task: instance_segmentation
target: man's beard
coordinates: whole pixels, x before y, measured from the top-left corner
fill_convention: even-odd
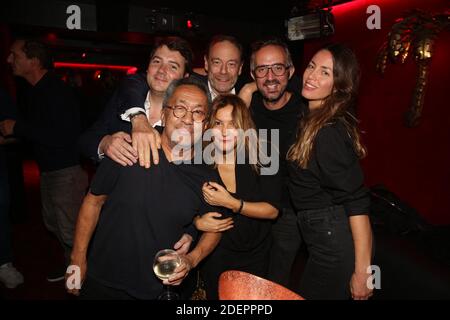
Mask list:
[[[278,95],[275,97],[269,97],[264,94],[264,91],[261,91],[263,98],[264,101],[271,103],[275,103],[279,101],[283,96],[286,91],[287,87],[287,83],[280,91],[279,95]],[[281,86],[281,83],[277,80],[266,80],[263,85],[264,86],[275,84],[279,86]]]

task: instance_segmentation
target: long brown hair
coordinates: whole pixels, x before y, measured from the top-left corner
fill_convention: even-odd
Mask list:
[[[322,106],[309,112],[299,123],[296,142],[290,148],[287,155],[287,159],[296,163],[300,168],[306,168],[308,164],[314,145],[315,138],[320,129],[329,124],[340,120],[346,128],[353,142],[354,148],[358,157],[363,158],[366,154],[366,148],[362,145],[358,128],[358,121],[354,114],[360,76],[359,66],[356,58],[353,52],[348,48],[341,44],[329,44],[318,51],[326,50],[331,53],[333,60],[333,82],[332,93],[322,101]]]
[[[245,154],[247,158],[250,158],[250,152],[257,152],[259,143],[256,134],[256,127],[253,121],[249,110],[244,101],[239,96],[232,94],[218,95],[213,101],[205,129],[212,129],[215,125],[216,117],[219,110],[229,105],[233,106],[232,117],[235,128],[243,130],[243,132],[250,132],[247,130],[252,130],[255,134],[252,140],[246,135],[244,139],[238,140],[238,144],[237,149],[245,148]],[[259,165],[251,163],[252,166],[255,171],[259,171]],[[252,142],[256,142],[256,146],[252,145]]]

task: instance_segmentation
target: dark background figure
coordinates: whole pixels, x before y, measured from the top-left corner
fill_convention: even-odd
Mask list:
[[[7,144],[14,142],[11,137],[6,137],[0,134],[0,282],[3,282],[7,288],[14,288],[24,282],[22,274],[12,265],[13,259],[11,221],[11,196],[8,165],[7,160]],[[0,121],[7,119],[14,119],[16,116],[16,112],[14,104],[6,91],[0,87]]]
[[[0,122],[0,130],[4,136],[12,135],[25,138],[31,143],[40,170],[40,180],[42,211],[44,222],[48,230],[55,234],[63,248],[66,264],[69,260],[76,219],[81,202],[87,188],[87,175],[80,165],[80,159],[76,144],[80,130],[80,110],[78,102],[72,90],[51,71],[52,61],[50,52],[43,43],[33,40],[16,40],[12,45],[7,61],[11,65],[14,75],[24,78],[31,86],[27,96],[26,109],[22,116],[17,119],[6,119]],[[47,280],[51,282],[64,279],[66,265],[61,265],[48,273]]]

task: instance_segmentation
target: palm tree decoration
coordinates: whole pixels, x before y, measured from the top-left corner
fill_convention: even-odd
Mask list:
[[[405,123],[407,127],[413,127],[418,125],[422,114],[430,62],[434,52],[434,43],[437,36],[441,31],[450,29],[450,12],[433,14],[415,9],[407,13],[406,17],[402,18],[396,20],[385,42],[380,49],[377,60],[376,69],[382,74],[384,73],[388,62],[395,63],[399,62],[403,64],[409,55],[413,54],[418,66],[418,71],[415,89],[413,94],[412,103],[409,110],[405,113]]]

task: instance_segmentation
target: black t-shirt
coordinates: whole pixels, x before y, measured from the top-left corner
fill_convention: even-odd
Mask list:
[[[203,199],[201,188],[205,181],[219,181],[217,173],[206,165],[169,163],[163,152],[159,150],[160,163],[147,169],[138,165],[123,167],[106,157],[101,163],[91,184],[91,193],[98,195],[108,195],[101,212],[94,237],[91,242],[88,263],[88,275],[106,286],[124,290],[136,298],[154,299],[162,291],[162,282],[154,275],[152,266],[154,257],[158,250],[170,248],[180,239],[186,227],[191,224],[194,217],[209,212],[219,212],[224,213],[223,209],[210,206]]]
[[[305,104],[302,100],[298,92],[292,92],[291,97],[285,106],[276,110],[270,110],[265,107],[263,103],[263,99],[261,94],[258,92],[253,95],[250,109],[252,113],[252,117],[258,130],[261,129],[279,129],[279,145],[280,167],[280,173],[283,180],[282,191],[282,208],[291,208],[289,200],[287,185],[288,176],[286,160],[286,155],[292,142],[292,138],[296,133],[298,123],[304,112]],[[271,135],[270,130],[266,135],[270,142]]]
[[[352,141],[344,125],[338,121],[327,125],[319,130],[314,143],[313,150],[307,169],[302,169],[292,162],[288,164],[290,178],[289,189],[294,206],[296,210],[317,209],[328,207],[334,205],[344,205],[347,215],[369,214],[370,200],[368,190],[363,183],[364,179],[362,170],[359,163],[359,159],[355,152]]]
[[[239,199],[250,202],[267,202],[280,210],[281,192],[281,180],[279,174],[271,175],[260,175],[248,164],[239,164],[235,166],[236,188],[236,192],[233,196]],[[272,220],[266,219],[251,218],[240,214],[233,215],[234,227],[228,231],[224,232],[219,246],[231,251],[246,252],[253,252],[261,246],[264,241],[270,240],[270,230]]]

